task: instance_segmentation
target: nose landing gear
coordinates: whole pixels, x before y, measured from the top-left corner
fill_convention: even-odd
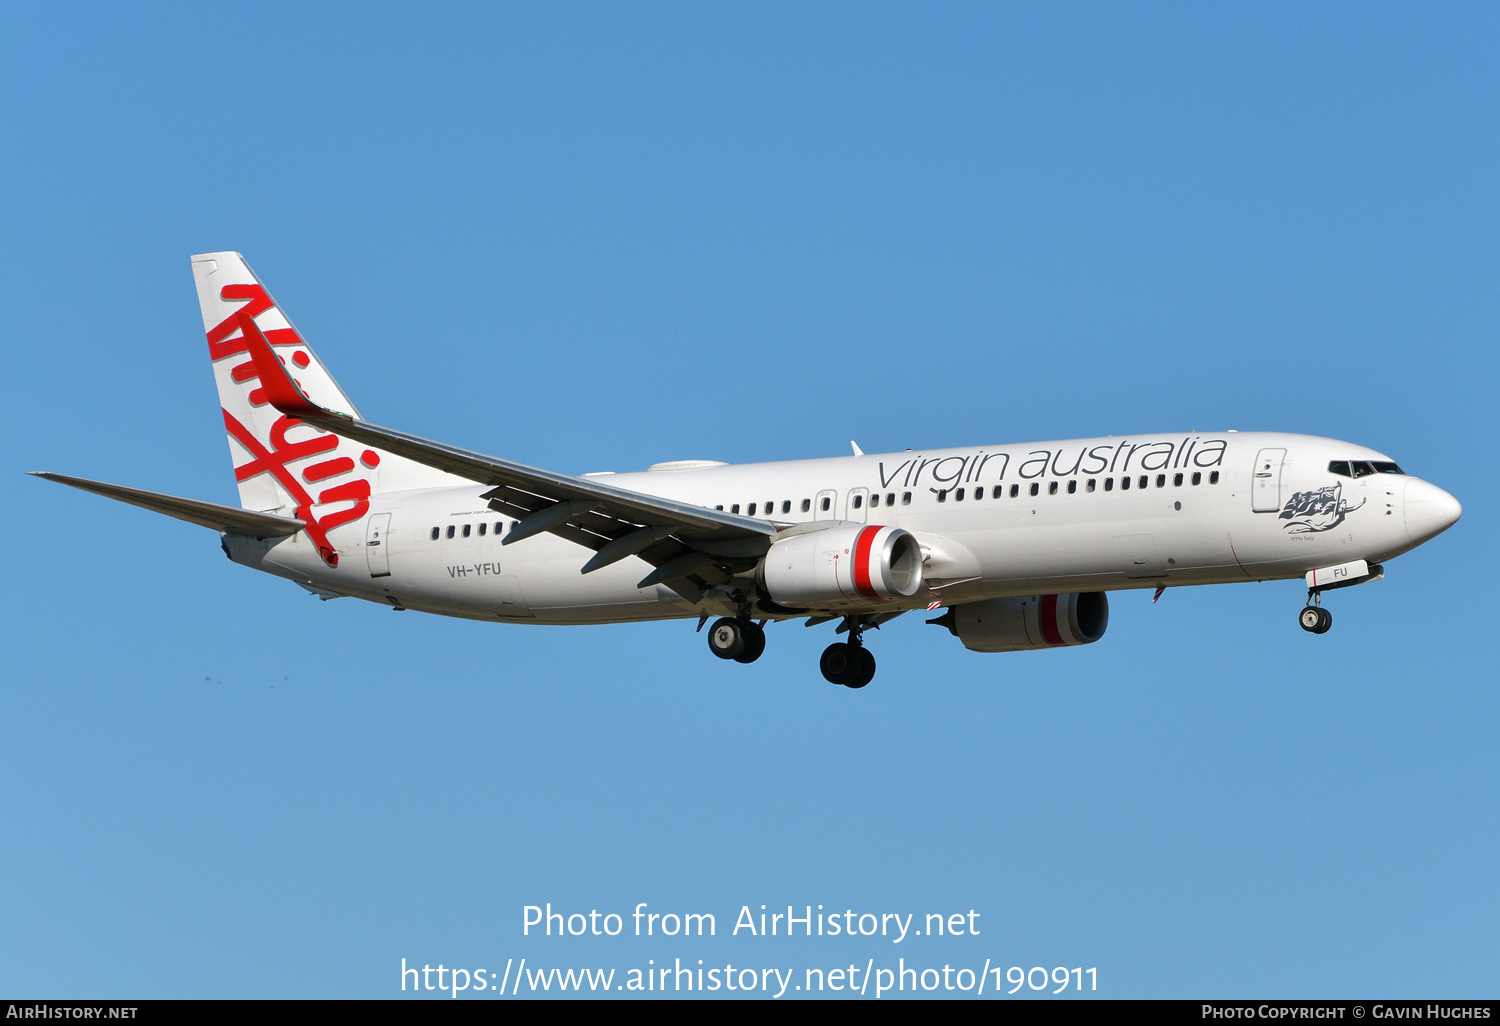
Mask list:
[[[1307,604],[1299,614],[1299,625],[1306,631],[1317,634],[1325,634],[1332,626],[1332,617],[1329,612],[1321,607],[1321,588],[1309,588],[1307,599]]]
[[[1320,606],[1314,605],[1309,605],[1302,609],[1299,615],[1299,625],[1306,631],[1317,634],[1324,634],[1331,628],[1332,620],[1331,614]]]

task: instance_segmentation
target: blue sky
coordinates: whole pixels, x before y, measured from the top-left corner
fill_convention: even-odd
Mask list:
[[[0,285],[8,374],[0,529],[13,545],[0,613],[5,659],[0,808],[0,992],[41,996],[396,996],[400,960],[501,971],[506,961],[629,969],[652,960],[802,967],[858,962],[1097,966],[1104,996],[1493,996],[1500,915],[1495,597],[1487,569],[1496,534],[1497,15],[1489,5],[915,5],[271,6],[250,10],[185,5],[12,7],[0,19]],[[1388,567],[1386,581],[1337,594],[1330,635],[1300,632],[1296,582],[1114,596],[1106,639],[1075,651],[985,657],[907,616],[873,638],[881,675],[860,693],[829,687],[815,669],[832,629],[779,625],[753,667],[718,663],[689,623],[537,629],[459,622],[314,597],[225,561],[212,533],[22,476],[45,468],[227,503],[235,495],[186,257],[218,248],[242,250],[368,417],[383,423],[561,471],[629,470],[667,459],[774,460],[881,450],[1163,430],[1292,429],[1370,444],[1461,498],[1460,525]],[[919,914],[979,910],[981,935],[904,941],[724,937],[742,904]],[[549,902],[563,910],[715,912],[716,939],[522,938],[521,907]]]

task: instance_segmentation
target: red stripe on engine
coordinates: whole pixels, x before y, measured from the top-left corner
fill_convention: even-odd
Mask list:
[[[874,539],[881,529],[877,525],[864,528],[857,537],[854,549],[854,583],[858,592],[868,598],[876,598],[880,597],[872,585],[869,563],[870,554]]]
[[[1057,621],[1058,605],[1058,595],[1045,595],[1041,597],[1040,612],[1040,622],[1044,637],[1050,645],[1064,645],[1064,640],[1059,630]]]

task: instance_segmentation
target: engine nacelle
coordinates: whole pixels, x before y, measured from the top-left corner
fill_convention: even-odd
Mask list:
[[[1104,635],[1108,621],[1108,601],[1103,592],[994,599],[952,606],[944,616],[927,622],[947,627],[970,650],[984,652],[1005,652],[1087,644],[1097,641]]]
[[[760,567],[760,580],[774,601],[782,605],[810,609],[850,609],[878,607],[911,598],[922,588],[923,555],[915,537],[903,529],[886,526],[839,527],[798,535],[773,542]]]

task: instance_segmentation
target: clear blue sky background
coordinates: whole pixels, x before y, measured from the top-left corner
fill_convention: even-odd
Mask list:
[[[1500,925],[1495,468],[1500,25],[1493,5],[962,5],[224,6],[10,5],[0,18],[0,280],[6,377],[0,530],[11,545],[0,602],[0,993],[19,996],[385,996],[397,993],[399,960],[495,970],[524,955],[535,965],[845,964],[1097,966],[1107,996],[1495,996]],[[715,661],[690,623],[533,629],[446,620],[311,595],[225,561],[213,533],[22,476],[46,468],[230,503],[235,497],[187,256],[216,248],[242,250],[367,415],[380,422],[562,471],[631,470],[665,459],[774,460],[866,451],[1160,430],[1293,429],[1368,443],[1459,496],[1466,515],[1453,531],[1389,565],[1386,581],[1336,594],[1327,637],[1297,630],[1298,583],[1116,594],[1107,638],[1071,651],[986,657],[909,615],[874,637],[880,677],[857,694],[822,682],[815,663],[833,631],[780,624],[753,667]],[[888,942],[725,938],[741,904],[907,912],[979,910],[981,937]],[[549,901],[566,910],[715,912],[713,941],[523,940],[520,907]]]

